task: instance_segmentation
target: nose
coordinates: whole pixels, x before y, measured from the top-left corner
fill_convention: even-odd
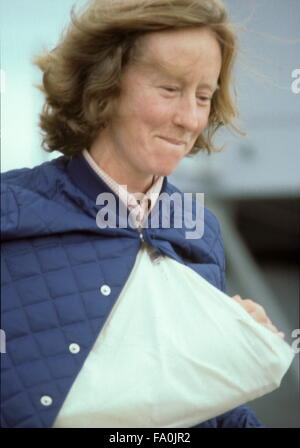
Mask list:
[[[186,130],[190,132],[196,132],[200,130],[202,122],[204,118],[204,111],[201,111],[201,109],[197,103],[197,98],[185,98],[180,99],[176,106],[176,110],[174,116],[174,124],[182,127]]]

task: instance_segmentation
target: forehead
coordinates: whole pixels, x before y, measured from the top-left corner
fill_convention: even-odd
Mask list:
[[[137,60],[142,64],[145,69],[156,70],[167,75],[171,74],[176,77],[181,77],[190,74],[200,72],[212,77],[219,73],[222,61],[221,53],[221,49],[216,37],[212,31],[204,27],[202,28],[192,28],[149,33],[140,38],[137,48],[138,52]]]

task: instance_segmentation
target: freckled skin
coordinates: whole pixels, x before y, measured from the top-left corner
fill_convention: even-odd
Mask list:
[[[142,38],[142,57],[138,62],[129,64],[123,75],[120,95],[116,113],[106,129],[101,132],[90,148],[91,155],[104,170],[120,184],[127,185],[128,191],[135,191],[145,192],[151,183],[154,175],[168,175],[175,170],[179,162],[192,148],[196,139],[207,125],[210,109],[211,98],[217,85],[222,63],[220,47],[214,35],[207,29],[194,29],[165,31],[148,34]],[[210,89],[203,84],[208,84],[213,87]]]

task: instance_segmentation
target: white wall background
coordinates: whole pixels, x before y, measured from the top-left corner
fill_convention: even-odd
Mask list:
[[[270,195],[281,196],[299,194],[300,190],[300,94],[293,93],[291,88],[293,70],[300,69],[300,0],[225,0],[233,20],[240,27],[241,53],[237,67],[236,78],[240,112],[240,119],[237,123],[247,132],[247,137],[236,137],[224,131],[218,136],[217,143],[227,143],[224,151],[209,157],[202,154],[193,159],[185,159],[172,177],[174,183],[186,190],[215,191],[224,195]],[[55,153],[50,156],[41,149],[41,140],[37,124],[43,96],[34,86],[40,79],[40,72],[31,62],[32,56],[45,48],[54,47],[63,28],[68,23],[70,7],[74,4],[79,8],[84,2],[80,0],[1,0],[1,65],[4,82],[1,87],[1,171],[27,166],[31,167],[59,154]]]

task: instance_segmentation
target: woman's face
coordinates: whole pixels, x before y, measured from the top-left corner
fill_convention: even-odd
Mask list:
[[[173,172],[182,158],[190,152],[197,138],[207,124],[210,111],[212,97],[217,85],[222,63],[220,47],[214,35],[205,28],[157,32],[145,35],[142,39],[139,51],[141,55],[136,62],[129,64],[122,77],[121,94],[117,103],[116,112],[107,128],[99,134],[99,137],[91,151],[99,165],[119,183],[130,185],[133,179],[145,189],[150,184],[154,175],[168,175]]]

